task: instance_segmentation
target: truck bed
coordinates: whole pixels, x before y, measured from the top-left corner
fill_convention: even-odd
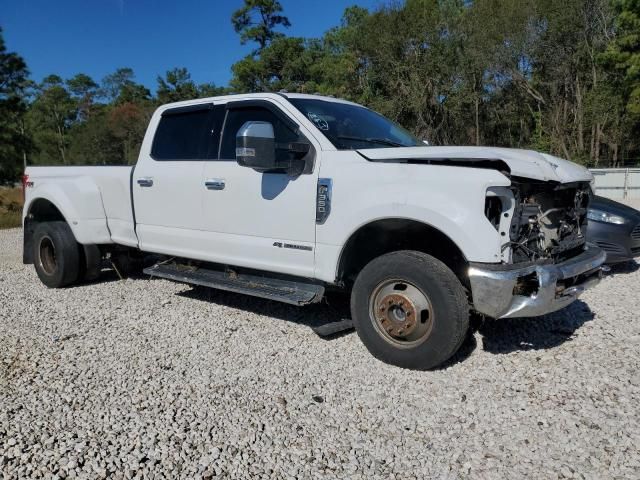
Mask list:
[[[43,167],[33,166],[26,169],[25,205],[29,205],[33,198],[48,200],[67,216],[67,220],[79,243],[92,244],[117,243],[129,246],[138,246],[134,228],[134,215],[131,196],[131,182],[132,166],[61,166]]]

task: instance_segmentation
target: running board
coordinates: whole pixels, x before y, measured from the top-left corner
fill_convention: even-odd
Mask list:
[[[238,273],[232,270],[224,271],[173,263],[171,264],[157,264],[151,267],[144,269],[144,273],[154,277],[158,277],[180,282],[209,287],[283,302],[294,305],[304,305],[319,302],[323,297],[325,288],[318,284],[273,278],[259,275]]]

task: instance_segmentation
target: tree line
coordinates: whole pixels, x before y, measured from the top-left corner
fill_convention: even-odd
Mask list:
[[[227,87],[195,83],[186,68],[175,68],[158,77],[155,93],[137,82],[132,68],[121,68],[98,82],[82,73],[66,80],[51,74],[38,83],[31,80],[24,60],[16,53],[8,52],[0,33],[0,179],[6,181],[17,178],[24,164],[134,164],[149,117],[157,106],[168,102],[230,93],[276,91],[316,93],[350,99],[381,112],[435,145],[492,145],[541,150],[597,168],[640,164],[640,0],[422,0],[390,1],[372,11],[356,6],[347,8],[340,23],[319,38],[287,37],[286,30],[291,24],[278,0],[246,0],[230,19],[242,43],[252,43],[256,49],[232,66],[232,78]]]

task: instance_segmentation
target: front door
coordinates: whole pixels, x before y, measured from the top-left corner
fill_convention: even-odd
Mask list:
[[[314,272],[315,226],[315,208],[319,158],[315,158],[315,164],[309,172],[293,177],[284,172],[262,173],[240,165],[235,161],[236,133],[247,121],[265,121],[273,124],[276,145],[285,145],[289,142],[308,141],[303,131],[295,133],[281,115],[274,113],[274,109],[251,103],[234,102],[234,107],[227,109],[218,160],[205,161],[203,180],[205,187],[203,205],[203,227],[211,240],[213,261],[294,275],[312,277]],[[285,153],[277,150],[278,155]]]

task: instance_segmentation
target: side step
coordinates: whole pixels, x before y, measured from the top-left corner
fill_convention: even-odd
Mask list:
[[[204,286],[283,302],[295,305],[304,305],[319,302],[322,298],[325,290],[322,285],[274,278],[260,275],[240,273],[230,270],[225,271],[187,265],[173,263],[169,264],[157,264],[151,267],[144,269],[144,273],[154,277],[158,277],[186,283]]]

